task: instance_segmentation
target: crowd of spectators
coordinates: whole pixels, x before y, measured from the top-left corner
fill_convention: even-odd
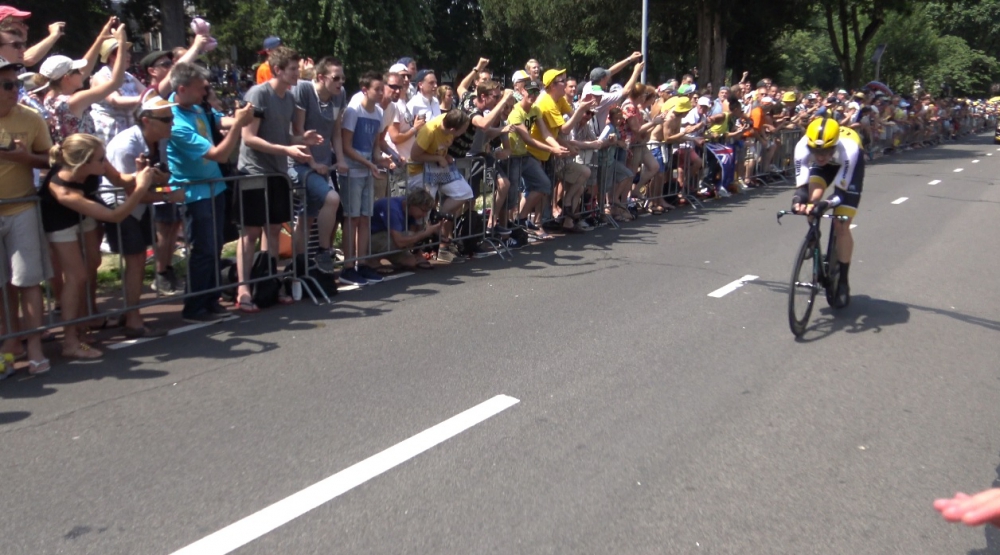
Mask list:
[[[800,91],[763,79],[753,87],[747,76],[729,86],[698,85],[696,71],[654,87],[640,82],[644,62],[639,52],[579,79],[532,59],[510,77],[494,75],[484,58],[456,83],[444,83],[441,74],[404,57],[381,72],[364,72],[354,95],[348,95],[343,64],[333,57],[307,58],[273,37],[265,38],[255,84],[242,92],[243,106],[227,110],[210,85],[216,75],[199,60],[208,39],[196,34],[187,48],[139,53],[136,65],[126,27],[111,16],[82,58],[49,54],[64,32],[65,23],[52,23],[47,37],[36,45],[25,44],[31,13],[0,5],[0,268],[7,292],[3,336],[43,329],[43,284],[51,290],[62,325],[63,358],[99,359],[92,330],[109,324],[97,318],[97,277],[103,239],[123,261],[124,306],[139,307],[148,257],[155,266],[152,288],[162,295],[184,293],[182,318],[193,323],[212,322],[230,313],[220,302],[220,267],[223,245],[235,240],[237,280],[234,310],[253,314],[265,307],[255,280],[275,268],[286,227],[298,245],[315,238],[309,264],[344,283],[363,286],[379,282],[391,270],[432,268],[430,257],[456,264],[477,250],[456,240],[463,215],[482,211],[485,237],[512,250],[559,233],[584,233],[603,222],[633,220],[639,212],[663,213],[698,196],[726,196],[760,184],[769,173],[785,171],[782,147],[815,116],[828,115],[860,133],[871,157],[895,149],[916,148],[962,133],[969,116],[986,114],[987,106],[969,101],[896,95],[883,86],[854,91]],[[50,370],[39,332],[6,339],[1,351],[27,358],[32,375]],[[128,338],[161,336],[134,307],[112,323]],[[173,264],[179,236],[188,247],[185,280]],[[712,145],[730,148],[737,169],[731,179]],[[279,287],[275,302],[294,303],[291,292]],[[230,238],[226,228],[238,223],[238,234]]]

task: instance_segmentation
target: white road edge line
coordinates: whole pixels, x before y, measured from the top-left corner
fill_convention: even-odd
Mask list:
[[[350,490],[482,422],[520,402],[517,398],[501,394],[452,417],[329,477],[175,552],[170,555],[225,555],[324,504]]]
[[[936,185],[942,182],[940,181],[942,180],[934,180],[930,182],[929,181],[928,185]]]
[[[239,319],[239,316],[232,314],[232,315],[210,322],[192,324],[169,330],[166,336],[172,336],[203,328],[209,326],[223,322],[227,322]],[[131,346],[153,341],[160,338],[139,338],[108,345],[107,349],[116,350]]]
[[[759,276],[751,275],[746,275],[741,278],[728,284],[727,285],[708,294],[709,297],[720,298],[736,290],[741,287],[747,282],[758,279]]]
[[[851,224],[849,227],[849,229],[855,229],[857,226],[857,224]]]
[[[954,170],[954,173],[958,173],[963,171],[963,168],[958,168]]]
[[[897,205],[901,204],[907,201],[908,199],[908,197],[902,197],[892,202],[892,204]]]

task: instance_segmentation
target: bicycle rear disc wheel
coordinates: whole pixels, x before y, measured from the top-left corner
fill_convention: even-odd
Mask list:
[[[820,255],[812,238],[807,238],[802,244],[797,255],[789,288],[788,313],[790,328],[795,337],[801,337],[805,332],[814,304],[815,298],[820,287],[817,282],[819,278],[818,265],[820,261]]]

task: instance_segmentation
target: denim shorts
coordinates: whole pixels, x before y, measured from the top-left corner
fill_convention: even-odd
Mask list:
[[[305,187],[306,211],[306,217],[313,218],[317,216],[326,200],[327,196],[333,189],[330,179],[319,174],[314,171],[307,165],[302,164],[298,164],[289,168],[289,176],[296,187]],[[304,178],[306,183],[301,182]]]

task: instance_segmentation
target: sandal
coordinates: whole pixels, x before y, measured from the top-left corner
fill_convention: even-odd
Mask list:
[[[261,309],[254,304],[249,296],[245,296],[236,301],[235,307],[239,311],[248,314],[254,314],[260,312]]]
[[[278,303],[282,305],[290,305],[295,303],[295,301],[292,297],[285,295],[279,295],[278,299]]]
[[[30,360],[28,361],[29,367],[29,371],[28,369],[30,375],[36,375],[43,374],[47,372],[51,369],[50,361],[47,359],[43,359],[39,361]]]
[[[103,352],[94,349],[85,343],[81,343],[74,352],[68,353],[64,350],[62,354],[65,358],[84,360],[91,360],[99,358],[103,356]]]

